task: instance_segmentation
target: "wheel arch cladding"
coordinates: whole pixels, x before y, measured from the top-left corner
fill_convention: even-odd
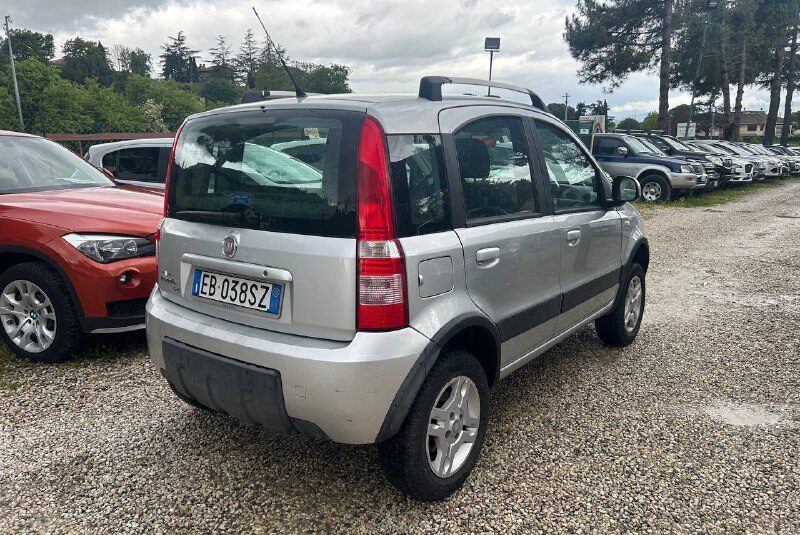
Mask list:
[[[399,389],[394,398],[375,441],[382,442],[396,434],[400,429],[417,394],[434,364],[441,355],[456,349],[464,349],[476,357],[485,371],[489,387],[493,386],[499,378],[500,364],[500,334],[497,326],[486,317],[476,313],[457,317],[443,327],[433,338],[412,367]]]
[[[27,262],[41,262],[54,271],[65,285],[79,317],[84,317],[82,306],[71,281],[62,267],[54,260],[47,255],[37,250],[14,246],[0,246],[0,275],[4,272],[15,265]]]
[[[637,180],[640,181],[649,176],[654,175],[659,177],[665,180],[670,184],[670,178],[668,172],[662,169],[658,168],[646,168],[638,173]]]

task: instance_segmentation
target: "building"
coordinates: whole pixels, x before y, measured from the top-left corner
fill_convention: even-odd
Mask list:
[[[763,137],[765,133],[767,121],[767,113],[763,111],[742,111],[740,126],[740,137]],[[776,136],[781,136],[783,128],[783,117],[777,117]],[[791,125],[790,127],[790,136],[792,132]]]

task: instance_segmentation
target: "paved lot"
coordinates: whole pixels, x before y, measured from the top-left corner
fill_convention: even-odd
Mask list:
[[[541,531],[602,532],[800,532],[800,183],[796,181],[716,208],[663,208],[652,211],[647,222],[653,260],[648,280],[648,306],[639,340],[628,350],[605,349],[588,328],[500,384],[492,394],[493,410],[486,448],[468,486],[444,504],[417,505],[391,490],[377,470],[373,447],[346,447],[301,436],[285,437],[186,407],[173,397],[147,358],[143,337],[96,339],[84,358],[55,367],[22,364],[7,357],[0,359],[0,532],[156,532],[192,531],[239,532],[536,532]]]

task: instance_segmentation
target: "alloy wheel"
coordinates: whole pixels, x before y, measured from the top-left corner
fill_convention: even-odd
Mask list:
[[[477,437],[480,423],[480,398],[477,387],[469,377],[457,376],[449,381],[440,392],[430,413],[426,446],[429,466],[437,477],[446,478],[452,475],[462,467],[469,456]]]
[[[658,201],[662,196],[662,189],[659,183],[653,182],[647,182],[642,188],[642,196],[645,200],[653,202],[654,201]]]
[[[50,299],[40,287],[30,281],[22,280],[16,280],[11,282],[5,287],[0,295],[0,322],[9,338],[14,344],[29,353],[40,353],[48,349],[55,340],[57,324],[55,309]]]
[[[643,298],[641,280],[638,276],[634,276],[630,281],[625,300],[624,321],[625,329],[629,332],[633,332],[637,326],[642,310]]]

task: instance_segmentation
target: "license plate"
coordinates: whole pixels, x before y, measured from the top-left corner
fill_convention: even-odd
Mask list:
[[[192,291],[192,295],[198,297],[254,310],[259,310],[272,315],[279,315],[281,303],[283,286],[279,284],[275,284],[245,279],[202,270],[196,268],[194,272]]]

